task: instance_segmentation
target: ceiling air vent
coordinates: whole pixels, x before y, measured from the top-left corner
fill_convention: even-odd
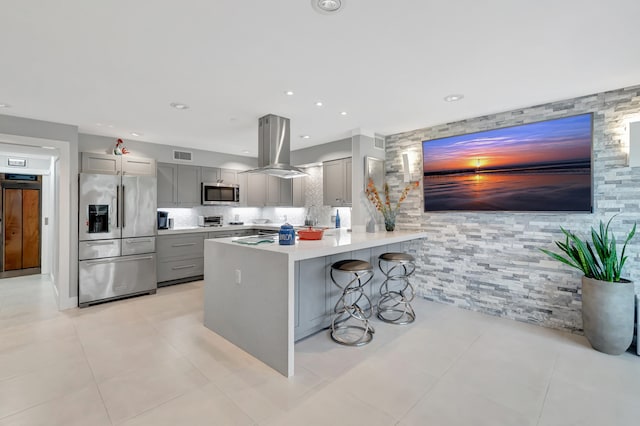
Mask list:
[[[375,134],[374,137],[374,148],[378,149],[385,150],[385,139],[384,135]]]
[[[173,150],[173,158],[174,160],[191,162],[193,153],[192,152],[182,151]]]

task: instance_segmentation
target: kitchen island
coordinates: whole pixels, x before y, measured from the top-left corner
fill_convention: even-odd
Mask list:
[[[339,296],[340,290],[331,284],[329,277],[330,264],[338,260],[353,258],[369,261],[376,269],[376,278],[368,285],[370,294],[377,293],[382,274],[377,271],[377,255],[387,251],[400,251],[408,242],[426,237],[426,232],[404,231],[369,233],[353,233],[343,229],[329,230],[322,240],[304,241],[297,240],[295,245],[280,245],[276,242],[247,245],[237,243],[238,238],[209,239],[205,241],[205,266],[204,325],[286,376],[294,375],[294,342],[328,326],[335,302]]]

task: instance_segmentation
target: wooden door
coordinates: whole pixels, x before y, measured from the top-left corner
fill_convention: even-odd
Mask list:
[[[4,271],[40,267],[40,189],[23,189],[5,188],[3,204],[4,210]]]
[[[24,189],[22,195],[22,268],[31,268],[40,267],[40,191],[36,189]]]
[[[22,189],[4,189],[4,200],[3,204],[4,208],[4,270],[7,271],[11,270],[22,269],[22,234],[23,230],[22,205],[22,200],[23,194]]]

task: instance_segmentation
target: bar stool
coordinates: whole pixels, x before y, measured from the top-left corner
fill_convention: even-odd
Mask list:
[[[371,264],[365,261],[349,259],[336,262],[332,264],[330,274],[332,282],[342,290],[342,294],[334,307],[334,315],[331,326],[331,337],[335,342],[350,346],[361,346],[370,342],[375,331],[368,321],[373,311],[371,299],[364,293],[363,288],[373,277],[374,272]]]
[[[410,303],[413,299],[415,295],[414,289],[408,278],[415,272],[415,260],[412,255],[405,253],[390,252],[379,255],[379,268],[386,278],[380,288],[380,293],[381,297],[378,303],[378,311],[377,316],[380,320],[390,323],[402,325],[412,323],[415,319],[415,313]]]

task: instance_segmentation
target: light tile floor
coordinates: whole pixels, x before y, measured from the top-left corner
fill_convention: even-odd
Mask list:
[[[629,353],[616,357],[594,352],[583,337],[418,300],[414,302],[418,318],[411,326],[394,326],[375,321],[376,333],[372,343],[359,349],[335,345],[324,331],[296,344],[296,376],[288,380],[202,326],[203,281],[160,289],[157,295],[140,297],[88,308],[57,312],[50,283],[40,276],[5,279],[0,281],[0,425],[297,425],[514,425],[637,425],[640,418],[640,357]]]

